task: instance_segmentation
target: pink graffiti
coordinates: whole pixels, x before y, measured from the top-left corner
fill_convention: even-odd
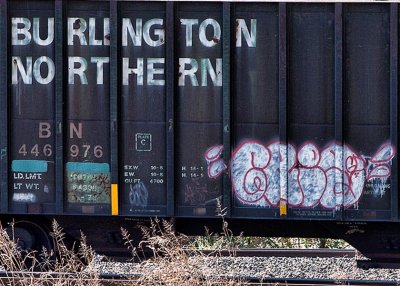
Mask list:
[[[233,152],[230,164],[230,174],[233,192],[236,198],[245,204],[263,207],[277,207],[280,201],[287,201],[290,206],[309,208],[320,206],[327,209],[339,208],[342,204],[345,208],[356,206],[363,193],[365,182],[375,180],[374,192],[382,196],[384,191],[381,186],[385,184],[391,173],[391,161],[395,155],[395,148],[389,143],[384,143],[372,157],[363,156],[354,151],[350,146],[332,143],[320,151],[314,143],[306,142],[298,150],[291,144],[285,145],[275,142],[269,145],[265,145],[255,140],[247,140],[238,146]],[[209,165],[209,177],[214,179],[221,175],[227,167],[220,157],[224,148],[220,145],[209,148],[206,152],[205,157]]]

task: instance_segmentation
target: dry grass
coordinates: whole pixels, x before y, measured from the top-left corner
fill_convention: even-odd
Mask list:
[[[179,235],[174,231],[172,222],[155,218],[151,220],[151,227],[142,227],[144,240],[137,246],[133,245],[127,230],[122,228],[122,233],[127,247],[131,250],[133,259],[139,259],[139,254],[145,247],[153,252],[153,258],[139,261],[140,275],[129,279],[129,283],[124,285],[229,285],[243,285],[244,283],[238,279],[224,276],[214,268],[212,272],[203,265],[207,257],[196,248],[191,239],[184,235]],[[87,244],[85,235],[81,233],[81,240],[78,247],[67,247],[62,229],[57,222],[53,221],[51,237],[53,238],[57,254],[50,252],[44,248],[41,253],[21,250],[14,238],[4,229],[0,227],[0,263],[7,271],[7,278],[0,283],[2,285],[55,285],[59,286],[70,285],[83,285],[94,286],[101,285],[100,274],[94,264],[96,255],[92,248]],[[224,240],[229,242],[232,236],[222,215],[224,234],[228,237]],[[224,245],[230,247],[234,256],[234,247],[228,243]],[[221,214],[223,210],[219,209]]]
[[[206,231],[206,240],[214,245],[210,248],[215,250],[213,254],[213,268],[206,267],[208,256],[199,250],[198,240],[176,233],[172,223],[166,220],[152,219],[149,227],[140,227],[144,238],[138,246],[134,245],[127,229],[121,229],[125,244],[132,254],[132,259],[139,261],[137,269],[140,274],[132,278],[128,278],[129,282],[125,285],[226,285],[245,285],[244,281],[236,277],[229,277],[218,271],[224,259],[220,257],[220,250],[229,250],[231,256],[235,256],[238,248],[242,246],[246,238],[242,236],[234,236],[231,231],[225,218],[225,210],[218,203],[217,210],[217,216],[221,218],[222,232],[216,235]],[[41,253],[20,250],[16,239],[0,226],[0,265],[6,269],[8,274],[7,279],[1,281],[0,285],[55,285],[59,286],[70,285],[83,285],[94,286],[101,285],[100,274],[95,264],[96,254],[92,248],[87,243],[85,235],[81,233],[80,245],[68,247],[65,242],[65,234],[57,222],[53,221],[51,235],[58,253],[50,252],[44,248]],[[143,255],[139,255],[145,249],[150,249],[153,255],[151,259],[142,260]],[[230,274],[235,276],[234,271]]]
[[[156,218],[152,220],[149,228],[142,227],[142,231],[144,235],[144,239],[136,249],[132,244],[127,231],[123,229],[122,233],[128,246],[131,250],[133,256],[138,256],[138,252],[145,248],[149,248],[153,253],[153,257],[147,260],[141,261],[140,270],[141,275],[134,281],[139,285],[235,285],[242,285],[244,284],[240,279],[227,277],[216,271],[211,271],[203,266],[206,255],[197,250],[189,238],[184,235],[178,235],[174,232],[172,224],[166,220],[160,220]]]
[[[244,285],[244,282],[239,278],[228,277],[218,272],[218,261],[217,267],[211,270],[204,266],[204,261],[207,260],[207,256],[199,250],[191,238],[182,234],[177,235],[174,229],[173,224],[166,220],[161,220],[157,218],[151,220],[151,227],[140,227],[144,238],[137,248],[133,244],[126,229],[121,229],[126,245],[132,251],[132,256],[140,260],[138,253],[145,248],[152,250],[153,258],[147,260],[141,261],[140,270],[141,274],[135,282],[139,285],[218,285]],[[230,250],[232,256],[235,256],[235,246],[234,237],[225,220],[225,208],[224,210],[218,202],[217,211],[217,215],[222,219],[222,228],[220,249]],[[218,256],[218,250],[210,255]]]
[[[6,278],[1,281],[1,285],[17,285],[21,286],[30,285],[54,285],[58,286],[77,285],[83,285],[94,286],[101,285],[99,281],[99,275],[93,265],[95,253],[86,242],[86,237],[82,234],[80,243],[77,252],[74,245],[69,249],[64,242],[64,234],[61,228],[56,221],[53,221],[51,237],[52,235],[58,252],[57,255],[44,248],[40,254],[34,251],[26,251],[21,249],[11,233],[11,237],[4,228],[0,227],[0,264],[6,271]],[[13,229],[13,224],[10,228]]]

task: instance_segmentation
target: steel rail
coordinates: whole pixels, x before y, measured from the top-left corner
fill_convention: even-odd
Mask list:
[[[232,277],[232,280],[235,280],[243,285],[272,285],[276,286],[283,285],[287,286],[294,285],[304,285],[302,286],[311,285],[352,285],[367,286],[372,285],[381,286],[395,286],[399,285],[399,281],[379,280],[340,279],[324,279],[302,278],[274,278],[270,277],[261,279],[256,277]],[[138,278],[139,274],[122,275],[120,274],[101,274],[96,278],[80,278],[79,280],[75,280],[77,275],[73,273],[49,273],[45,275],[45,282],[50,283],[55,282],[59,279],[58,274],[63,276],[60,278],[76,281],[77,285],[80,283],[93,281],[95,279],[103,285],[116,286],[135,285],[134,282],[139,282]],[[10,272],[0,271],[0,282],[8,282],[12,281],[16,283],[21,280],[29,278],[38,279],[44,275],[40,272]]]
[[[298,249],[276,248],[240,248],[238,249],[224,249],[204,250],[188,249],[186,254],[195,255],[200,253],[209,256],[219,256],[250,257],[320,257],[355,257],[357,252],[355,249],[329,249],[325,248],[315,249]],[[120,262],[124,261],[128,258],[132,258],[128,252],[121,253],[117,252],[113,253],[111,252],[106,254],[115,260]],[[153,252],[145,248],[144,251],[141,251],[139,257],[145,259],[153,257]]]
[[[237,257],[292,257],[355,257],[357,251],[353,249],[291,249],[271,248],[267,249],[249,248],[244,249],[220,250],[205,250],[199,251],[206,255],[236,256]]]
[[[399,281],[379,280],[370,280],[348,279],[324,279],[302,278],[267,278],[261,279],[253,278],[245,279],[245,281],[249,281],[249,283],[263,285],[272,285],[276,286],[283,285],[287,286],[288,285],[337,285],[358,285],[363,286],[374,285],[378,286],[382,285],[389,286],[395,286],[399,285]]]

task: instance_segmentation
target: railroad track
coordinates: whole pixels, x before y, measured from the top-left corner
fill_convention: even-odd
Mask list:
[[[124,286],[135,285],[135,276],[131,275],[130,276],[118,274],[101,274],[95,277],[83,277],[83,275],[78,275],[74,273],[55,273],[45,272],[47,273],[39,272],[12,272],[0,271],[0,285],[15,285],[26,286],[31,285],[31,282],[40,283],[40,285],[75,285],[79,286],[84,285],[96,285],[92,282],[97,282],[103,286]]]
[[[322,285],[329,286],[348,285],[368,286],[372,285],[379,286],[397,286],[400,284],[396,281],[374,280],[363,280],[341,279],[336,280],[330,279],[315,279],[293,278],[266,278],[261,280],[258,278],[247,277],[240,280],[241,285],[259,285],[288,286],[295,285],[300,286]],[[136,285],[137,279],[133,276],[127,276],[116,274],[109,274],[105,275],[100,275],[97,280],[101,286],[131,286]],[[30,273],[30,276],[26,273],[22,274],[20,273],[4,272],[0,272],[0,285],[29,285],[20,282],[28,281],[23,277],[37,277],[33,279],[38,279],[41,277],[41,273]],[[68,276],[71,284],[67,284],[72,286],[74,282],[78,285],[87,284],[94,281],[93,279],[84,279],[74,280],[74,274],[70,273]],[[52,285],[59,281],[58,273],[46,275],[46,285]]]
[[[204,254],[212,256],[212,255],[246,257],[254,256],[261,257],[350,257],[354,257],[357,253],[351,249],[338,250],[326,249],[240,249],[233,251],[224,250],[222,251],[203,251]],[[261,279],[258,277],[241,277],[244,285],[271,285],[278,286],[283,285],[287,286],[292,285],[356,285],[388,285],[399,285],[398,281],[376,280],[342,279],[318,279],[274,277],[268,277]],[[140,274],[132,274],[128,275],[122,274],[107,274],[103,273],[96,277],[101,284],[107,286],[114,286],[137,285],[136,282]],[[43,274],[39,272],[35,273],[7,272],[0,272],[0,285],[15,285],[21,277],[31,277],[39,279]],[[46,273],[48,285],[52,285],[52,280],[56,281],[60,279],[59,274],[63,277],[68,277],[68,279],[74,279],[74,273]],[[80,274],[78,285],[86,280]],[[89,277],[86,281],[89,282]],[[23,285],[30,285],[28,284],[20,284]]]
[[[357,251],[353,249],[276,249],[272,248],[266,249],[257,249],[247,248],[245,249],[221,250],[202,250],[201,252],[207,255],[214,255],[229,256],[233,255],[239,257],[271,257],[275,256],[280,257],[355,257]]]
[[[244,257],[274,257],[272,256],[281,257],[355,257],[357,251],[354,249],[327,249],[329,248],[321,249],[297,249],[269,248],[241,248],[243,249],[221,250],[199,250],[194,253],[201,253],[207,256],[222,256],[229,257],[227,256]],[[153,257],[153,251],[144,251],[139,253],[140,259],[148,259]],[[117,253],[113,257],[115,261],[122,262],[132,258],[122,255],[118,255],[121,253]],[[194,252],[188,250],[189,255]]]
[[[256,279],[249,279],[248,281],[249,285],[263,285],[286,286],[294,285],[301,286],[299,285],[305,286],[317,285],[334,286],[343,285],[364,286],[368,286],[372,285],[379,286],[397,286],[400,284],[396,281],[376,280],[363,280],[341,279],[337,280],[329,279],[310,279],[294,278],[290,279],[284,278],[268,278],[261,281]]]

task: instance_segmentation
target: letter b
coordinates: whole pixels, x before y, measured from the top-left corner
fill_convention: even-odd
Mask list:
[[[39,138],[49,138],[51,135],[51,127],[49,123],[44,122],[40,122],[39,125]]]

